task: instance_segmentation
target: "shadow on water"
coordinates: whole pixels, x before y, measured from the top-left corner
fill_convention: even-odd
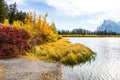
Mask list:
[[[97,54],[96,52],[93,52],[93,55],[92,55],[90,60],[87,62],[91,63],[95,61]],[[85,61],[85,63],[86,63],[86,62]]]
[[[96,52],[93,52],[92,56],[89,58],[90,57],[86,57],[86,60],[88,60],[81,63],[74,65],[69,65],[61,64],[64,66],[68,66],[72,68],[75,68],[73,67],[78,65],[81,66],[87,63],[91,64],[91,63],[95,61],[97,55]]]

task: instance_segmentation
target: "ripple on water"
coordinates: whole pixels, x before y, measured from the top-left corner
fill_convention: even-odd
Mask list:
[[[63,75],[64,80],[120,80],[120,49],[119,45],[120,41],[120,38],[70,38],[71,42],[75,43],[79,43],[78,42],[83,44],[87,46],[97,53],[97,55],[95,59],[96,60],[91,63],[88,63],[88,62],[84,64],[81,67],[81,64],[79,65],[74,66],[73,68],[64,66],[63,67],[62,69]]]

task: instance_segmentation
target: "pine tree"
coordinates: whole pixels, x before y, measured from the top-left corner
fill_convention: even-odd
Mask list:
[[[7,19],[7,13],[8,15],[7,10],[7,5],[4,0],[0,0],[0,23],[2,23],[5,19],[6,17]]]
[[[11,25],[15,19],[16,21],[17,19],[17,15],[18,11],[16,3],[12,4],[10,4],[9,7],[9,21]]]
[[[17,20],[21,20],[20,21],[24,22],[24,20],[27,14],[25,12],[19,11],[16,15]]]

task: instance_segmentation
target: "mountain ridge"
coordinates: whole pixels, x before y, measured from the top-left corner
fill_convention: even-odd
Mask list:
[[[97,32],[101,31],[112,32],[120,33],[120,22],[116,22],[112,20],[108,19],[109,20],[104,20],[102,24],[101,25],[97,27]]]

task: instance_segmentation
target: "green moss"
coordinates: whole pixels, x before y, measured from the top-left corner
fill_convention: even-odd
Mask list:
[[[36,46],[33,47],[30,51],[26,53],[28,57],[31,56],[37,57],[38,59],[45,60],[52,62],[57,62],[55,61],[68,65],[73,65],[78,64],[83,62],[87,62],[85,61],[90,60],[93,54],[93,52],[88,48],[83,45],[78,43],[76,44],[72,44],[68,41],[70,40],[64,39],[62,39],[56,42],[50,42],[42,45]]]

